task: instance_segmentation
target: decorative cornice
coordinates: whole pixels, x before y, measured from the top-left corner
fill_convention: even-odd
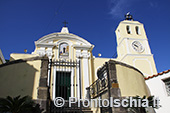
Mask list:
[[[36,43],[44,43],[48,41],[59,39],[69,39],[78,41],[82,42],[87,45],[91,45],[88,41],[76,35],[69,33],[52,33],[50,34],[49,34],[45,36],[44,36],[35,42]]]
[[[120,61],[125,60],[123,59],[127,56],[153,56],[153,54],[127,54],[123,56],[124,57],[120,59]]]
[[[73,47],[77,49],[83,49],[88,50],[92,50],[94,46],[92,44],[91,46],[87,45],[80,45],[74,44]]]
[[[131,21],[126,20],[119,22],[122,24],[126,24],[139,25],[144,25],[138,21]]]
[[[127,39],[128,40],[149,40],[146,38],[135,38],[123,37],[125,38],[121,38],[121,40],[118,45],[119,46],[123,41],[123,40]]]
[[[87,52],[76,52],[76,57],[79,58],[90,58],[90,53],[89,52],[85,53]]]
[[[43,47],[41,46],[47,47],[45,46],[52,47],[56,45],[57,44],[53,43],[43,43],[35,42],[35,45],[38,47]]]

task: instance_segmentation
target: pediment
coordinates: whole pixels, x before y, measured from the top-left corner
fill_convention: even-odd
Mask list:
[[[52,33],[50,34],[49,34],[45,36],[44,36],[38,40],[36,42],[35,40],[35,45],[40,45],[38,44],[42,45],[45,44],[46,46],[46,44],[50,46],[51,45],[55,45],[55,43],[54,42],[62,40],[68,41],[66,40],[74,42],[78,44],[79,43],[83,45],[90,46],[91,46],[93,45],[86,40],[76,35],[69,33]]]

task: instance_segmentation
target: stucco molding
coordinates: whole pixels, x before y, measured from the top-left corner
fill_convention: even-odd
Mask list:
[[[122,44],[121,43],[125,40],[135,40],[142,41],[147,40],[148,42],[148,39],[146,37],[145,39],[141,38],[135,38],[125,37],[121,39],[121,40],[118,44],[118,46]]]
[[[40,43],[45,43],[50,41],[57,40],[63,38],[61,39],[75,40],[83,43],[87,45],[93,45],[86,40],[76,35],[69,33],[70,34],[60,33],[52,33],[50,34],[49,34],[45,36],[44,36],[38,40],[36,42],[35,40],[35,45],[39,44]]]
[[[94,45],[81,45],[75,44],[72,46],[76,49],[85,50],[90,50],[91,51],[94,47]]]
[[[153,70],[150,60],[149,60],[146,58],[137,58],[133,59],[133,65],[136,67],[135,63],[136,64],[135,62],[138,61],[144,60],[148,62],[151,70],[151,73],[153,73]],[[150,75],[146,73],[145,73],[144,74],[148,76]]]
[[[131,56],[141,56],[139,57],[144,56],[142,57],[146,56],[144,57],[148,56],[152,56],[153,58],[153,54],[127,54],[122,58],[119,60],[122,61],[126,58],[124,57]]]
[[[83,52],[76,52],[76,57],[79,58],[83,58],[87,59],[90,58],[90,53],[88,51],[87,53]]]
[[[132,21],[134,22],[125,20],[119,23],[121,24],[125,24],[128,25],[126,24],[138,25],[143,25],[143,24],[137,21]]]

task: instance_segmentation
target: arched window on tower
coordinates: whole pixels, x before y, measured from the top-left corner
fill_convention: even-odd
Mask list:
[[[69,45],[66,43],[61,43],[59,46],[59,56],[60,58],[64,57],[65,58],[69,56]]]
[[[130,27],[131,26],[126,26],[127,34],[131,34]]]
[[[138,35],[140,34],[139,27],[137,25],[135,28],[137,36]]]

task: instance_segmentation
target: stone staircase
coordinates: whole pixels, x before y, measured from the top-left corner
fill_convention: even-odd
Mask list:
[[[50,113],[93,113],[93,110],[92,112],[90,107],[83,107],[83,106],[82,104],[80,108],[78,105],[78,103],[72,103],[70,108],[69,106],[69,103],[67,102],[66,101],[63,107],[56,107],[53,102],[51,102],[50,109]]]

